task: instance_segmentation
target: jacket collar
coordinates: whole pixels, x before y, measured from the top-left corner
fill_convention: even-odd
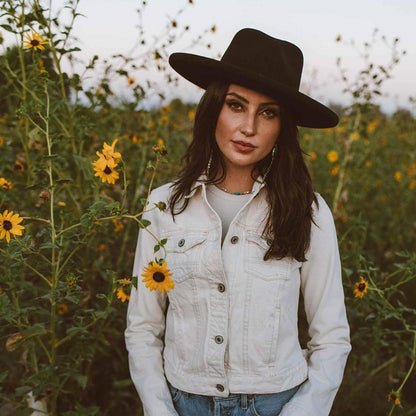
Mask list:
[[[195,194],[198,189],[201,188],[205,188],[207,180],[207,176],[203,173],[196,181],[191,190],[189,194],[184,197],[187,199],[192,198]],[[253,197],[259,193],[259,192],[265,185],[263,177],[259,176],[255,182],[254,183],[252,190],[252,195]]]

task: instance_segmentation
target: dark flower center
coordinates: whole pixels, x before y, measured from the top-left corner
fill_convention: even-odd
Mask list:
[[[153,279],[157,282],[159,283],[164,281],[165,279],[165,275],[161,272],[155,272],[153,275]]]
[[[112,172],[111,167],[110,169],[107,165],[105,169],[104,168],[104,173],[108,175]]]
[[[6,220],[4,220],[2,226],[4,230],[8,231],[12,229],[12,223],[10,221]]]
[[[30,41],[32,42],[30,42],[33,47],[39,46],[40,42],[38,40],[34,39],[32,40]]]
[[[364,283],[360,283],[358,286],[358,290],[361,292],[363,292],[366,288],[366,284]]]

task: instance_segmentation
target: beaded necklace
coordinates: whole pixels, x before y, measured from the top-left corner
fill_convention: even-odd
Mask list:
[[[251,194],[252,192],[252,190],[248,191],[240,192],[231,192],[224,187],[217,185],[216,185],[218,188],[225,192],[229,194],[238,195],[244,195]]]

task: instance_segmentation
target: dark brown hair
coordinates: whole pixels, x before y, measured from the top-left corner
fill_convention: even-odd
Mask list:
[[[305,255],[310,243],[311,224],[313,220],[312,205],[317,200],[313,190],[311,178],[303,157],[303,153],[300,147],[298,129],[290,113],[284,108],[280,108],[281,128],[277,142],[277,153],[273,160],[270,154],[256,164],[252,174],[265,175],[265,187],[270,208],[263,235],[269,243],[269,248],[263,259],[292,257],[299,261],[305,261]],[[174,217],[185,210],[190,200],[184,197],[190,193],[195,182],[203,172],[208,174],[207,183],[216,183],[221,182],[226,173],[225,163],[216,142],[215,136],[216,124],[228,89],[229,83],[215,82],[208,86],[196,110],[193,138],[184,156],[184,166],[179,178],[173,183],[173,191],[169,203],[171,212]],[[206,172],[206,168],[212,154],[210,170]],[[218,179],[218,172],[222,174]]]

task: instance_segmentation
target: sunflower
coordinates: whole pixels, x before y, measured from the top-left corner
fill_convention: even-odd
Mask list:
[[[122,287],[118,287],[120,288],[117,288],[117,295],[116,293],[117,298],[121,300],[121,302],[129,301],[130,297],[131,296],[127,294]]]
[[[110,184],[114,184],[119,177],[119,173],[115,169],[116,165],[117,165],[114,159],[107,159],[102,155],[98,160],[92,163],[96,172],[94,175],[100,177],[103,183],[107,182]]]
[[[6,180],[5,178],[1,177],[0,178],[0,187],[1,187],[5,190],[10,190],[12,188],[12,184],[11,182]]]
[[[167,267],[166,261],[161,265],[154,261],[149,263],[148,267],[145,267],[144,271],[146,272],[141,275],[145,278],[141,282],[145,282],[147,287],[152,291],[156,289],[161,293],[164,289],[167,293],[169,290],[174,288],[174,281],[169,277],[173,274]]]
[[[0,216],[0,239],[6,238],[7,242],[10,243],[10,234],[16,235],[22,235],[22,231],[25,227],[19,224],[23,219],[19,217],[19,214],[14,214],[13,216],[13,211],[8,212],[6,209]]]
[[[115,152],[115,146],[119,139],[115,139],[111,145],[111,146],[106,143],[103,144],[103,149],[101,155],[98,151],[97,154],[99,157],[103,157],[107,160],[113,159],[116,165],[118,163],[121,158],[121,153],[117,152]]]
[[[68,311],[68,305],[64,303],[59,303],[57,306],[57,311],[60,316],[65,315]]]
[[[334,163],[337,161],[339,157],[337,151],[333,150],[329,152],[327,156],[329,162]]]
[[[43,50],[44,48],[43,44],[44,45],[48,44],[48,40],[44,38],[38,33],[32,31],[31,35],[27,33],[24,35],[25,39],[23,42],[23,48],[28,49],[32,48],[36,51],[38,49]]]
[[[118,283],[124,286],[128,286],[132,284],[132,279],[130,278],[123,278],[119,280],[118,279]]]
[[[396,171],[394,175],[395,178],[397,182],[401,182],[402,180],[402,173],[398,171]]]
[[[401,401],[399,395],[398,396],[396,392],[390,392],[388,396],[388,401],[394,401],[395,406],[396,405],[400,405],[401,403]]]
[[[70,273],[66,278],[66,280],[67,286],[71,287],[77,284],[78,278],[74,276],[74,275]]]
[[[124,227],[123,223],[119,221],[116,219],[112,219],[112,221],[114,225],[114,231],[117,232],[121,231]]]
[[[333,166],[330,170],[330,175],[332,176],[336,176],[339,172],[339,165],[337,165]]]
[[[14,169],[16,170],[25,171],[26,169],[25,165],[21,162],[18,160],[16,160],[14,165]]]
[[[353,294],[354,292],[355,297],[363,298],[368,289],[368,283],[361,275],[360,277],[360,281],[355,283],[355,288]]]

